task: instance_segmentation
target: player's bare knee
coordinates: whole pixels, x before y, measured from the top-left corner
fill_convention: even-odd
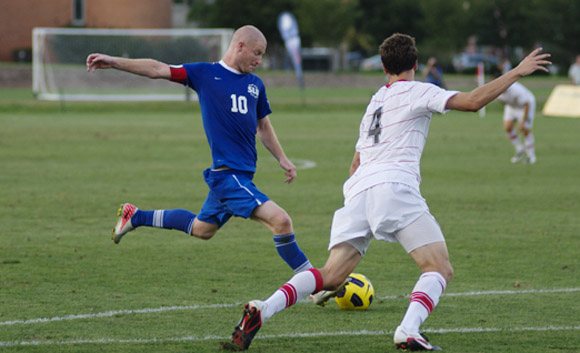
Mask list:
[[[273,226],[276,234],[286,234],[291,233],[293,232],[292,227],[292,221],[289,215],[285,212],[281,212],[274,218],[273,222]]]

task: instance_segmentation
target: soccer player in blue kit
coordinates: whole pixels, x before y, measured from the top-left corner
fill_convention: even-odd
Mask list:
[[[250,218],[263,224],[273,232],[275,245],[280,255],[296,273],[312,268],[311,264],[296,242],[291,219],[284,209],[271,200],[254,185],[253,177],[256,170],[257,154],[255,143],[256,134],[285,171],[287,184],[296,178],[296,166],[286,157],[268,117],[271,112],[263,81],[251,72],[259,65],[266,50],[267,42],[262,32],[254,26],[247,25],[236,30],[226,54],[218,63],[192,63],[174,66],[151,59],[134,59],[115,57],[98,53],[90,54],[87,58],[87,71],[112,68],[154,79],[166,79],[188,86],[197,92],[201,108],[203,124],[212,155],[212,165],[203,174],[210,191],[198,215],[184,209],[158,210],[141,210],[129,203],[123,204],[119,210],[119,219],[113,231],[113,241],[117,244],[126,233],[142,226],[181,230],[190,235],[206,240],[212,238],[231,216]]]

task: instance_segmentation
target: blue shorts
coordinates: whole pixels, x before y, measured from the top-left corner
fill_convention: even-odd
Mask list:
[[[254,173],[235,170],[231,169],[219,171],[213,171],[206,169],[203,173],[206,182],[210,189],[210,191],[197,217],[200,220],[209,223],[218,224],[218,228],[222,226],[233,216],[246,218],[250,217],[255,208],[269,200],[267,196],[258,190],[252,180]]]

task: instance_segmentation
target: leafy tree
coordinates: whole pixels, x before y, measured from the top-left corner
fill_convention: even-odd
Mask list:
[[[189,18],[200,22],[205,27],[212,27],[231,28],[235,29],[247,24],[253,25],[259,28],[265,35],[269,43],[281,43],[282,39],[277,28],[277,19],[279,14],[284,11],[289,11],[293,12],[295,9],[295,1],[291,0],[254,0],[250,1],[232,0],[216,0],[213,2],[197,1],[193,3],[189,14]]]
[[[350,31],[354,30],[355,22],[356,17],[362,12],[358,9],[359,0],[319,0],[315,1],[305,0],[295,0],[295,15],[299,24],[302,42],[307,46],[312,46],[316,44],[329,45],[337,45],[341,43]]]
[[[424,16],[421,10],[419,0],[360,0],[361,15],[357,18],[356,25],[357,31],[365,35],[367,39],[367,48],[360,48],[366,50],[368,54],[372,55],[378,53],[378,48],[384,39],[393,33],[398,32],[408,34],[420,39],[425,33],[422,24]]]
[[[502,49],[508,55],[512,48],[521,47],[527,51],[539,43],[553,54],[552,60],[566,66],[580,50],[580,1],[560,0],[341,0],[255,0],[251,1],[233,0],[188,0],[193,2],[190,18],[197,20],[203,27],[219,27],[236,28],[245,24],[253,24],[260,28],[267,37],[270,47],[282,46],[282,39],[277,28],[277,16],[284,11],[291,11],[298,20],[303,47],[319,44],[326,46],[337,46],[345,43],[353,50],[363,51],[368,55],[374,55],[384,38],[395,32],[407,33],[417,38],[422,58],[433,55],[449,60],[453,54],[463,50],[470,36],[477,36],[478,44]]]

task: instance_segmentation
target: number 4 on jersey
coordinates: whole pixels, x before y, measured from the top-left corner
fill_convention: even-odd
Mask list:
[[[382,107],[380,107],[374,112],[373,117],[373,119],[371,123],[371,128],[369,129],[368,138],[374,138],[374,144],[377,144],[379,141],[379,136],[381,132],[381,126],[380,121],[382,113]]]

